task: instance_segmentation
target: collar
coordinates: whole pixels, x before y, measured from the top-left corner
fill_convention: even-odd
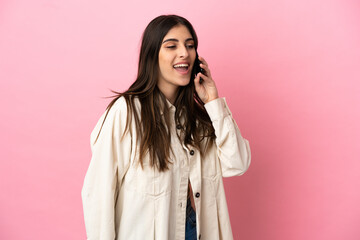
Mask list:
[[[167,102],[165,102],[167,106],[167,108],[168,108],[170,112],[174,112],[176,111],[176,107],[166,98],[165,97],[166,101]],[[164,108],[160,107],[160,114],[163,115],[163,109]]]

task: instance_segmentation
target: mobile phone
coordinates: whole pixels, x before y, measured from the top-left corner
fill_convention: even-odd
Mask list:
[[[196,75],[200,72],[204,74],[205,70],[200,67],[200,63],[203,63],[197,58],[199,57],[197,51],[196,52],[196,58],[194,63],[195,73]],[[200,76],[200,85],[203,81],[203,80]]]

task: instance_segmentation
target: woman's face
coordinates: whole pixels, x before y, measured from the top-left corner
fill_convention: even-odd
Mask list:
[[[159,52],[159,73],[158,86],[160,90],[164,90],[168,92],[175,92],[179,86],[186,86],[190,82],[191,74],[194,63],[196,56],[194,41],[190,33],[187,28],[183,25],[177,25],[171,29],[164,38]]]

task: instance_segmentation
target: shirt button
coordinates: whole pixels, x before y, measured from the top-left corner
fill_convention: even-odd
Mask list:
[[[200,197],[200,193],[198,191],[195,195],[196,198],[199,198]]]
[[[177,129],[181,129],[182,128],[180,124],[176,126]]]
[[[194,153],[194,150],[191,150],[190,153],[190,155],[194,155],[195,151]]]

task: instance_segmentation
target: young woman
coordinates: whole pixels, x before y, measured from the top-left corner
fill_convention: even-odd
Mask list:
[[[88,239],[164,240],[173,239],[220,239],[229,240],[233,238],[229,219],[222,178],[243,174],[248,169],[251,157],[249,143],[242,136],[223,97],[219,99],[217,89],[208,65],[204,58],[199,57],[204,72],[196,74],[194,68],[198,40],[192,25],[182,17],[174,15],[162,15],[152,20],[143,33],[137,78],[127,91],[117,94],[97,123],[91,135],[92,158],[83,185],[82,194],[85,222]]]

